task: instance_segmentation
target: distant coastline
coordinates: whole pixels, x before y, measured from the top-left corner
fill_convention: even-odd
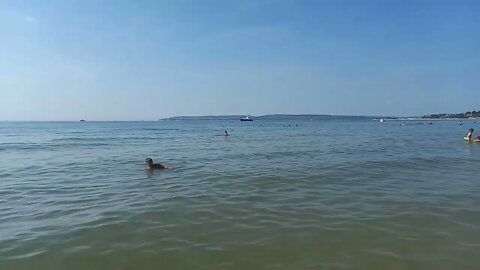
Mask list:
[[[343,115],[305,114],[272,114],[256,116],[248,115],[218,115],[196,116],[177,116],[159,119],[157,121],[173,121],[196,120],[210,120],[237,121],[246,116],[257,121],[260,120],[296,121],[304,120],[302,121],[328,120],[338,120],[342,119],[347,120],[378,120],[382,119],[387,120],[437,120],[470,119],[480,119],[480,111],[471,111],[463,113],[451,113],[433,114],[421,116],[365,116]]]
[[[480,118],[480,111],[467,111],[469,112],[462,113],[446,114],[448,113],[436,114],[432,114],[423,116],[420,118],[429,119],[476,119]]]
[[[288,114],[271,114],[267,115],[256,116],[248,115],[224,115],[202,116],[177,116],[168,118],[158,119],[162,121],[189,120],[222,120],[239,121],[239,119],[248,116],[252,119],[257,120],[282,120],[286,121],[291,120],[327,120],[342,119],[359,120],[379,118],[379,116],[359,116],[337,115],[325,115],[303,114],[296,115]]]

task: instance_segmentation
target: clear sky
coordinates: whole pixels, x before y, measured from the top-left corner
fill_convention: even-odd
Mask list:
[[[264,114],[272,113],[366,115],[415,115],[449,112],[461,112],[480,109],[480,1],[443,0],[383,0],[379,1],[357,0],[269,0],[265,1],[231,0],[155,0],[151,1],[95,0],[31,0],[0,0],[0,120],[150,120],[177,115]]]

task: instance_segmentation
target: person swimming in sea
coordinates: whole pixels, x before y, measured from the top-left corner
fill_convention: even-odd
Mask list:
[[[225,136],[229,136],[228,132],[225,130],[224,135]]]
[[[466,136],[466,139],[467,137],[470,142],[472,139],[474,129],[472,128],[470,128]]]
[[[150,158],[146,158],[146,161],[145,159],[147,169],[151,170],[156,169],[161,169],[161,170],[165,169],[169,169],[170,168],[166,166],[159,163],[153,163],[153,160]]]

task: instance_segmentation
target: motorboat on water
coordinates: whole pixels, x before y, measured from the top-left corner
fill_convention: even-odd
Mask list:
[[[254,120],[248,117],[250,116],[245,116],[247,117],[240,118],[240,121],[252,121]]]

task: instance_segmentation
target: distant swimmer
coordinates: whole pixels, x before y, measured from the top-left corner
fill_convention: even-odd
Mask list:
[[[224,134],[224,136],[229,136],[229,134],[225,129]]]
[[[159,163],[153,163],[153,160],[150,158],[146,158],[145,163],[146,161],[146,166],[149,170],[158,169],[168,169],[170,168]]]
[[[463,122],[461,121],[458,122],[459,125],[463,125]]]
[[[473,140],[472,139],[474,129],[472,128],[470,128],[465,138],[469,141]]]

